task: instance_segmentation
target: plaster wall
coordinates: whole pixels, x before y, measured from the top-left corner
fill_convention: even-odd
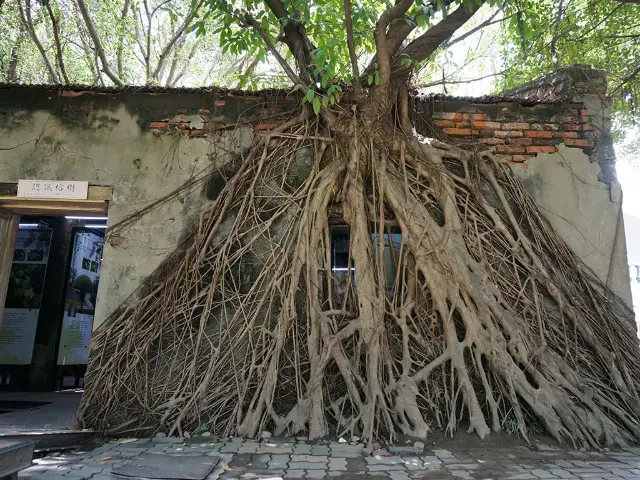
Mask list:
[[[560,143],[555,153],[539,153],[536,157],[522,164],[513,167],[548,221],[576,255],[580,257],[588,267],[592,269],[599,279],[607,285],[630,306],[632,305],[625,240],[624,223],[621,209],[622,203],[622,191],[619,183],[614,180],[607,184],[600,181],[601,169],[598,163],[591,160],[581,149],[568,147]]]
[[[174,135],[154,135],[141,119],[122,104],[115,108],[95,109],[83,127],[71,126],[64,118],[46,110],[13,112],[12,117],[26,120],[9,124],[0,121],[0,182],[16,182],[20,179],[88,180],[90,185],[113,186],[113,197],[108,209],[108,225],[113,225],[156,200],[174,191],[213,162],[221,166],[251,141],[252,131],[244,128],[218,135],[215,140]],[[141,283],[181,241],[187,230],[208,200],[201,188],[168,202],[125,229],[117,238],[105,243],[94,328],[98,327]]]

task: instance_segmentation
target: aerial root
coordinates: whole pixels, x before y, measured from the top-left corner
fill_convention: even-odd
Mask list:
[[[540,427],[560,441],[593,446],[630,443],[640,438],[638,402],[640,352],[631,327],[632,313],[590,274],[545,221],[517,177],[488,153],[476,154],[437,141],[420,141],[397,131],[395,140],[354,120],[351,137],[317,134],[317,124],[299,119],[255,145],[203,216],[188,248],[163,267],[152,284],[95,333],[92,343],[86,390],[78,418],[82,427],[145,432],[160,430],[179,435],[207,430],[222,435],[256,436],[264,428],[279,434],[308,433],[311,438],[333,434],[362,436],[366,439],[391,438],[397,433],[424,438],[434,426],[452,434],[461,426],[484,437],[492,431],[518,431],[524,438]]]

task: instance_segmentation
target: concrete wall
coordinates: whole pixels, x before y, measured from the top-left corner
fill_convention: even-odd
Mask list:
[[[248,145],[253,135],[251,129],[243,128],[220,133],[210,138],[189,138],[182,130],[190,127],[184,120],[186,110],[194,113],[217,100],[200,95],[165,98],[149,95],[102,95],[87,93],[80,96],[64,97],[59,92],[27,89],[0,90],[0,182],[13,182],[27,178],[74,180],[88,180],[91,185],[113,186],[113,198],[108,207],[109,225],[113,225],[154,201],[172,192],[213,163],[221,165]],[[180,242],[208,199],[200,188],[163,205],[125,229],[116,239],[108,237],[105,245],[94,327],[98,326],[122,303]],[[179,130],[168,131],[166,120],[162,129],[150,128],[153,119],[170,120],[178,115],[182,122]]]
[[[604,72],[578,65],[564,69],[497,97],[459,98],[436,96],[418,97],[414,102],[414,117],[418,131],[424,135],[438,137],[463,144],[474,144],[493,151],[499,159],[509,163],[522,179],[528,191],[540,207],[544,216],[570,247],[599,278],[630,306],[632,305],[623,218],[621,213],[622,195],[615,171],[615,157],[611,137],[610,100],[606,95],[606,80]]]
[[[268,130],[284,119],[297,102],[276,91],[252,95],[214,90],[74,91],[40,88],[0,88],[0,182],[14,182],[27,178],[73,180],[88,180],[92,185],[113,186],[113,198],[109,205],[109,226],[169,194],[212,164],[222,165],[249,145],[256,130]],[[414,100],[414,118],[419,132],[492,148],[506,161],[512,163],[551,224],[585,263],[622,298],[631,304],[623,225],[620,212],[621,196],[615,175],[609,130],[608,105],[603,99],[602,83],[579,85],[577,76],[559,76],[545,98],[532,101],[531,90],[524,89],[524,96],[476,99],[431,98]],[[94,326],[100,325],[181,242],[209,199],[200,187],[160,206],[117,234],[107,236]]]
[[[624,225],[622,214],[622,192],[619,184],[613,181],[609,184],[599,181],[601,169],[597,162],[592,162],[582,149],[567,147],[561,143],[554,154],[541,153],[515,170],[522,179],[526,188],[541,209],[542,213],[571,249],[591,268],[601,281],[605,283],[631,307],[632,302],[627,260]]]

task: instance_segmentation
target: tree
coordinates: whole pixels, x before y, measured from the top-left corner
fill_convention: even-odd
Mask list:
[[[189,30],[203,3],[186,0],[111,0],[106,2],[89,0],[6,0],[0,8],[0,15],[6,27],[7,34],[0,41],[0,79],[12,82],[111,85],[134,84],[154,84],[177,86],[186,83],[208,83],[227,78],[237,81],[238,75],[228,73],[234,65],[234,58],[230,54],[223,57],[214,36],[197,38]]]
[[[260,136],[227,177],[220,192],[186,245],[160,268],[143,295],[127,304],[94,336],[83,401],[78,417],[82,426],[110,431],[162,429],[171,434],[199,431],[202,425],[216,434],[254,436],[266,427],[278,434],[307,432],[312,439],[329,434],[362,434],[365,439],[390,438],[399,433],[424,438],[435,425],[453,434],[461,425],[483,437],[512,421],[526,439],[529,426],[538,421],[556,440],[591,445],[627,443],[640,438],[640,374],[636,367],[640,355],[629,309],[590,273],[548,226],[516,176],[494,156],[415,136],[409,119],[408,88],[411,76],[476,13],[483,3],[400,0],[394,3],[364,2],[247,0],[240,7],[222,0],[206,0],[207,9],[192,27],[206,36],[208,19],[214,19],[222,46],[241,54],[261,42],[300,92],[303,104],[299,113],[266,136]],[[333,296],[336,271],[332,262],[331,231],[336,222],[349,232],[346,286]],[[290,171],[301,155],[312,159],[302,181]],[[395,276],[388,273],[386,255],[395,258]],[[389,237],[400,233],[400,248],[392,247]],[[517,7],[505,6],[507,17]]]
[[[618,140],[625,136],[628,131],[638,127],[638,100],[640,93],[640,3],[633,1],[608,1],[579,0],[570,2],[549,3],[543,2],[525,2],[518,14],[510,18],[503,49],[506,69],[503,75],[499,76],[498,88],[510,88],[566,65],[578,63],[594,65],[608,72],[609,92],[613,97],[614,133]]]

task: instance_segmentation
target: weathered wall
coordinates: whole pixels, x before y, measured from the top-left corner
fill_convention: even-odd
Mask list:
[[[628,271],[623,219],[621,214],[622,192],[615,175],[615,159],[610,132],[610,102],[606,95],[606,80],[603,72],[582,66],[573,66],[499,96],[474,99],[437,96],[419,97],[415,102],[417,127],[421,134],[444,137],[462,144],[475,144],[494,151],[498,158],[510,163],[550,223],[572,249],[598,277],[631,306],[631,292]]]
[[[234,123],[243,118],[256,120],[255,110],[265,103],[260,97],[227,97],[226,102],[220,100],[219,95],[200,92],[192,95],[116,93],[112,94],[65,92],[28,88],[0,89],[0,182],[16,182],[20,179],[37,178],[42,179],[87,180],[93,185],[113,186],[113,199],[109,204],[109,225],[113,225],[154,201],[172,192],[212,163],[221,165],[250,144],[253,129],[241,126],[206,138],[189,138],[192,129],[200,137],[204,122],[200,114],[213,116],[209,128],[215,128],[215,122]],[[200,189],[189,194],[183,194],[145,216],[106,243],[94,326],[98,326],[120,305],[180,242],[208,199]]]
[[[170,91],[148,88],[120,91],[100,89],[93,91],[0,87],[0,182],[15,182],[23,178],[87,180],[93,185],[113,186],[113,198],[109,206],[109,226],[173,191],[214,162],[220,166],[249,145],[256,131],[272,129],[297,103],[276,91],[252,95],[235,92],[199,89]],[[414,118],[418,132],[493,149],[504,160],[512,163],[551,224],[588,266],[621,297],[631,303],[622,218],[620,189],[615,179],[607,105],[602,74],[589,70],[586,83],[583,69],[560,74],[505,96],[479,99],[436,97],[416,98]],[[182,240],[208,199],[200,189],[168,202],[117,234],[107,237],[94,326],[100,325],[140,284]]]

